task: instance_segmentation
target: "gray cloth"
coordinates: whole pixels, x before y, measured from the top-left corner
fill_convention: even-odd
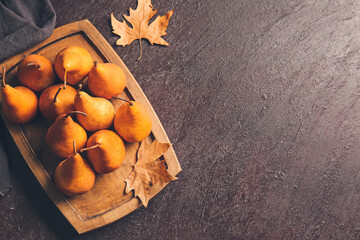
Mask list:
[[[49,0],[0,0],[0,62],[4,61],[5,59],[23,51],[44,40],[51,35],[55,27],[56,15],[54,10]],[[11,185],[10,185],[8,164],[6,155],[3,147],[2,142],[6,141],[3,131],[0,135],[0,195],[4,195]]]
[[[0,62],[9,57],[25,50],[49,37],[53,31],[56,19],[56,14],[49,0],[0,0]]]

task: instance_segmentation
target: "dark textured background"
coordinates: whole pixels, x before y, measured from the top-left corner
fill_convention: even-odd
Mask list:
[[[103,228],[78,236],[54,206],[34,178],[11,142],[9,142],[11,175],[14,188],[4,197],[0,198],[0,239],[248,239],[360,239],[360,95],[359,72],[360,64],[359,1],[305,0],[288,1],[238,0],[152,0],[161,15],[174,8],[175,13],[170,22],[165,39],[170,43],[170,47],[152,46],[144,41],[142,61],[135,61],[139,53],[138,41],[124,47],[114,46],[118,36],[111,33],[110,12],[119,18],[131,7],[136,8],[136,0],[87,1],[52,1],[57,14],[57,26],[88,18],[110,43],[131,71],[155,109],[173,145],[183,169],[178,181],[173,182],[151,201],[147,209],[143,208]]]

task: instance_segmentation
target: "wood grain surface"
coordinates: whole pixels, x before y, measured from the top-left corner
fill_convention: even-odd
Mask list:
[[[57,213],[31,177],[17,159],[16,151],[8,143],[11,154],[11,171],[14,188],[8,195],[0,199],[0,215],[4,224],[0,224],[0,230],[7,239],[245,239],[360,239],[360,107],[359,96],[360,2],[356,0],[339,1],[323,0],[275,0],[271,1],[253,0],[176,0],[152,0],[161,15],[175,8],[165,38],[170,47],[152,46],[143,41],[143,58],[136,62],[139,53],[138,42],[125,47],[115,46],[117,36],[111,32],[110,21],[111,11],[118,18],[131,7],[136,8],[136,1],[91,1],[87,3],[70,1],[52,1],[57,14],[57,26],[87,17],[101,32],[128,66],[155,109],[172,143],[183,169],[178,179],[151,200],[147,209],[143,208],[101,229],[77,236]]]

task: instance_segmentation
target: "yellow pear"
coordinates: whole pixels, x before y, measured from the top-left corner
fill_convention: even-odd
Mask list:
[[[87,148],[80,150],[82,152],[87,151],[87,158],[97,173],[103,174],[111,172],[119,168],[124,160],[125,156],[125,146],[123,140],[114,132],[110,130],[101,130],[94,133],[89,139],[87,143]]]
[[[88,115],[86,117],[82,115],[77,115],[77,120],[86,130],[94,132],[99,130],[108,128],[112,125],[115,114],[114,108],[112,104],[109,100],[99,97],[93,97],[89,95],[85,92],[79,90],[75,96],[74,101],[75,110],[84,112]]]
[[[34,92],[26,87],[20,86],[12,87],[5,83],[6,75],[6,69],[4,66],[3,68],[2,87],[1,91],[2,95],[2,110],[5,116],[12,122],[18,124],[23,124],[28,122],[32,120],[36,115],[38,111],[38,99]]]
[[[148,136],[151,132],[152,125],[152,121],[150,116],[145,108],[141,103],[133,101],[129,101],[121,98],[116,98],[127,102],[122,104],[117,111],[114,120],[114,126],[115,130],[122,138],[128,142],[138,142],[142,140]]]
[[[90,190],[93,186],[95,182],[95,173],[87,161],[81,157],[81,155],[76,151],[75,140],[74,141],[73,148],[74,152],[64,160],[56,167],[55,172],[54,179],[57,189],[67,196],[73,196],[83,194]]]
[[[50,86],[54,83],[56,78],[52,63],[45,57],[40,55],[32,54],[24,58],[20,63],[17,70],[17,77],[20,83],[25,86],[37,92],[41,91]]]
[[[68,113],[71,111],[75,110],[74,105],[74,98],[77,91],[72,87],[68,85],[65,89],[62,84],[57,84],[49,87],[44,90],[41,94],[39,100],[39,108],[42,114],[46,117],[50,119],[55,120],[59,115]]]
[[[121,67],[113,63],[99,63],[95,62],[95,64],[90,71],[88,78],[88,87],[91,92],[96,96],[101,97],[108,99],[112,99],[112,96],[116,96],[122,92],[125,88],[126,84],[126,76],[124,72]]]
[[[55,121],[53,125],[51,125],[47,132],[45,140],[48,147],[54,154],[60,157],[64,158],[68,156],[73,152],[72,149],[73,140],[77,141],[77,151],[84,147],[87,141],[87,133],[78,123],[74,122],[70,115],[75,114],[79,114],[86,115],[85,113],[76,111],[72,111],[71,113],[65,114],[60,115]]]
[[[64,81],[64,88],[66,84],[75,85],[82,81],[88,74],[93,65],[93,60],[89,52],[85,48],[74,46],[69,46],[69,47],[62,49],[57,55],[55,59],[54,66],[55,71],[62,81]]]

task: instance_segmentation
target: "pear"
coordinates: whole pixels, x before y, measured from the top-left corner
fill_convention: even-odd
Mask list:
[[[75,140],[74,141],[73,147],[74,153],[69,156],[58,165],[55,170],[54,178],[55,184],[59,191],[68,196],[74,196],[86,193],[88,191],[94,186],[95,180],[95,173],[87,161],[81,157],[81,155],[76,151]]]
[[[36,92],[39,92],[52,85],[55,81],[56,76],[54,72],[52,63],[45,57],[40,55],[33,54],[24,58],[20,63],[17,70],[17,77],[20,83]]]
[[[50,119],[55,120],[59,115],[68,113],[75,110],[74,103],[74,98],[77,92],[73,87],[69,86],[68,85],[65,89],[62,84],[56,84],[45,89],[41,94],[39,100],[39,107],[42,114],[46,117]]]
[[[5,116],[12,122],[18,124],[23,124],[28,122],[32,120],[36,115],[38,111],[38,99],[35,93],[31,90],[25,87],[21,86],[12,87],[5,83],[6,75],[6,68],[3,66],[2,87],[1,91],[2,95],[2,110]]]
[[[123,140],[114,132],[110,130],[101,130],[94,133],[89,139],[87,143],[87,148],[80,150],[82,152],[87,151],[87,158],[95,170],[97,172],[101,174],[109,173],[119,168],[124,160],[125,156],[125,146]]]
[[[112,104],[109,100],[99,97],[93,97],[89,95],[84,91],[80,91],[81,87],[80,83],[77,94],[75,95],[74,102],[75,110],[84,112],[88,115],[86,117],[82,115],[77,115],[77,119],[80,124],[87,130],[92,132],[108,128],[112,125],[115,114],[115,110]]]
[[[64,158],[68,156],[72,153],[72,148],[73,140],[77,141],[77,150],[79,150],[85,146],[87,141],[87,133],[78,123],[74,122],[70,115],[75,114],[81,114],[86,115],[85,113],[76,111],[72,111],[71,113],[65,114],[60,115],[55,121],[53,125],[51,125],[46,134],[45,140],[48,147],[53,153],[59,157]]]
[[[55,59],[54,66],[55,71],[60,78],[64,83],[64,89],[67,85],[65,84],[76,85],[84,79],[88,75],[90,70],[94,64],[91,56],[89,52],[85,49],[81,47],[73,46],[69,46],[69,47],[62,49],[57,55]]]
[[[101,97],[108,99],[112,99],[112,96],[116,96],[122,92],[125,88],[126,84],[126,76],[124,72],[121,67],[113,63],[99,63],[95,62],[95,65],[91,69],[89,73],[88,80],[88,87],[91,93],[92,93],[96,96]]]
[[[152,121],[150,116],[145,108],[141,103],[133,101],[129,101],[121,98],[114,97],[115,99],[119,99],[127,102],[122,104],[117,111],[114,120],[114,126],[115,130],[122,138],[128,142],[138,142],[144,139],[150,134],[152,126]]]

